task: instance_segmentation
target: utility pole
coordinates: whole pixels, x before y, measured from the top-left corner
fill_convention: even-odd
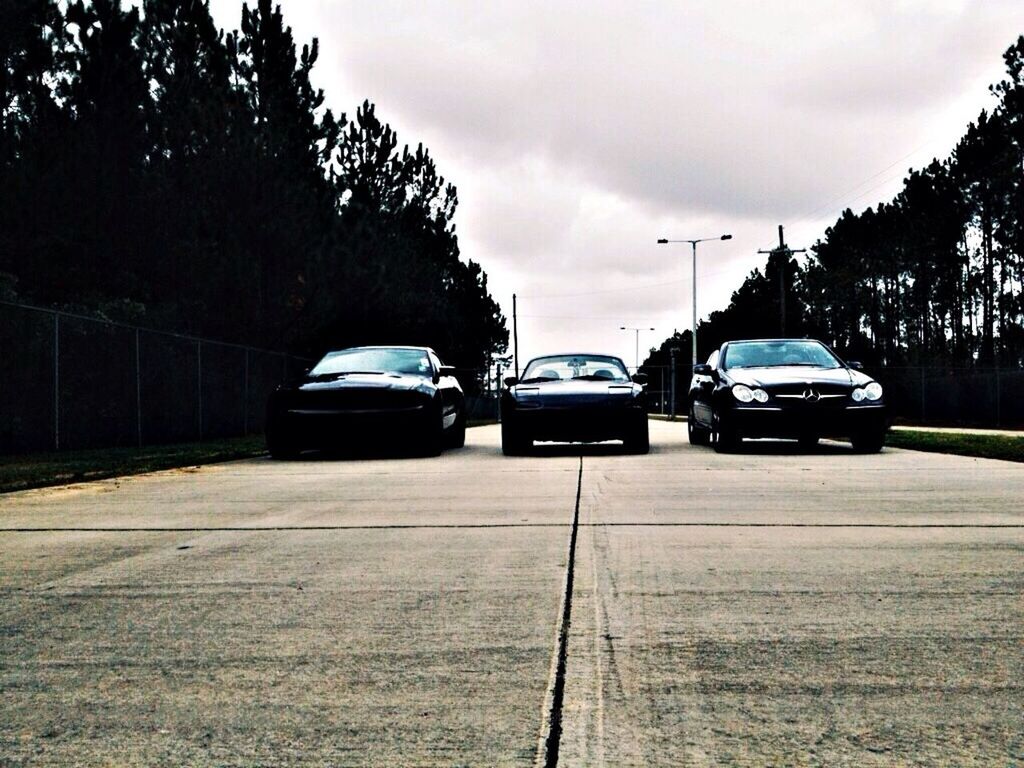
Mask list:
[[[669,384],[670,390],[670,412],[669,419],[674,421],[676,413],[676,355],[681,349],[677,347],[670,347],[670,380]]]
[[[785,280],[786,270],[793,254],[806,252],[805,248],[791,249],[786,245],[784,238],[784,227],[780,224],[778,228],[779,244],[777,248],[769,250],[759,250],[758,254],[780,254],[779,284],[780,294],[780,336],[785,338],[786,298],[787,289]]]
[[[517,297],[515,293],[513,295],[513,335],[514,347],[513,351],[514,355],[514,368],[516,379],[519,375],[518,337],[517,320]]]

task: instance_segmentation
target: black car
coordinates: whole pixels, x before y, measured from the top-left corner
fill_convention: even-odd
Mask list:
[[[452,368],[442,364],[433,350],[423,347],[360,347],[329,352],[299,382],[279,387],[270,395],[267,412],[266,433],[268,449],[273,458],[293,458],[305,448],[349,448],[398,437],[424,455],[437,455],[447,446],[460,447],[464,444],[466,423],[463,392]]]
[[[502,448],[505,455],[519,455],[529,452],[534,441],[591,442],[622,440],[626,449],[633,453],[648,453],[649,445],[646,393],[643,386],[646,380],[644,375],[630,376],[622,360],[613,356],[584,354],[565,354],[534,358],[525,366],[522,379],[507,378],[501,401]]]
[[[696,365],[690,387],[688,428],[691,443],[697,445],[713,444],[720,453],[735,449],[743,438],[797,438],[805,448],[812,447],[823,436],[847,437],[858,452],[876,452],[881,450],[889,424],[889,416],[881,385],[861,371],[859,362],[845,363],[823,343],[809,339],[764,339],[727,342],[712,354],[706,364]]]

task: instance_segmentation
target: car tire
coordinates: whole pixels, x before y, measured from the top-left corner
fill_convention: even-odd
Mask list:
[[[512,421],[506,418],[502,420],[501,427],[502,451],[505,456],[519,456],[526,455],[532,446],[532,441],[525,436],[520,428],[516,427]]]
[[[741,439],[738,432],[731,428],[726,428],[722,427],[720,419],[716,413],[714,417],[715,428],[713,432],[714,448],[716,452],[722,454],[736,452],[740,447],[741,443]]]
[[[868,432],[855,434],[851,436],[851,444],[855,452],[864,454],[880,452],[884,444],[885,436],[885,431],[881,432]]]
[[[301,454],[301,449],[292,431],[287,426],[280,417],[271,417],[268,421],[265,438],[268,452],[274,460],[289,460],[297,458]]]
[[[440,407],[431,407],[425,422],[420,440],[417,446],[417,453],[424,457],[435,457],[441,454],[444,448],[445,436],[443,426],[442,413]]]
[[[454,448],[461,448],[465,446],[466,430],[466,417],[464,411],[460,411],[456,417],[456,421],[450,429],[450,434],[448,440],[449,447]]]
[[[649,453],[650,448],[649,433],[649,423],[645,412],[642,419],[630,431],[624,439],[624,447],[627,452],[632,454],[643,455]]]
[[[690,444],[697,446],[706,446],[710,444],[711,434],[710,430],[705,429],[697,425],[693,408],[691,407],[688,418],[688,436]]]

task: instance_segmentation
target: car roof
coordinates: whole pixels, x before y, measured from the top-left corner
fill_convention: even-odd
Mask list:
[[[622,358],[618,356],[606,353],[584,352],[560,352],[535,356],[527,361],[527,365],[537,360],[556,357],[599,357],[613,359],[622,362]]]
[[[806,341],[815,342],[820,344],[823,343],[816,339],[804,337],[789,337],[787,338],[770,338],[748,339],[737,339],[726,341],[722,345],[737,343],[760,342],[783,342]]]
[[[350,351],[374,349],[390,349],[415,351],[434,352],[432,348],[423,346],[409,345],[367,345],[365,346],[360,346],[343,348],[335,350],[330,350],[325,354],[333,354]]]

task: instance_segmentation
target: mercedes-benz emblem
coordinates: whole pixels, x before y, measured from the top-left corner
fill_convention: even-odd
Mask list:
[[[820,394],[815,390],[811,388],[807,388],[803,393],[803,399],[807,402],[816,402],[820,400]]]

